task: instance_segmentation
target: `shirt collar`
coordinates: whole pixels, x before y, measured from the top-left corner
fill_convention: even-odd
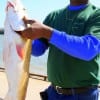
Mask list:
[[[86,7],[87,7],[88,4],[82,4],[84,5],[75,6],[69,5],[68,8],[70,10],[75,11],[83,9]]]

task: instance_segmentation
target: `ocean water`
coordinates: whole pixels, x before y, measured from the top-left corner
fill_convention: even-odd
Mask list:
[[[33,73],[41,75],[47,75],[47,70],[46,72],[47,68],[47,65],[46,67],[47,63],[48,49],[47,51],[44,55],[39,57],[35,57],[31,56],[30,67],[30,73]],[[3,35],[0,35],[0,67],[4,68],[5,67],[3,63],[3,59],[1,58],[3,58],[2,54],[3,50]],[[15,57],[15,59],[16,59],[16,58]]]

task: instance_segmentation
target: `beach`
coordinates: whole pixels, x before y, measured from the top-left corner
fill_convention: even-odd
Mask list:
[[[47,60],[48,50],[44,55],[39,57],[35,57],[31,56],[30,69],[30,74],[32,75],[30,75],[28,87],[26,99],[24,100],[34,100],[32,99],[36,98],[36,100],[41,100],[40,97],[39,92],[43,90],[47,87],[48,87],[49,83],[50,82],[44,81],[46,79],[42,76],[47,76],[47,70],[46,66]],[[0,69],[0,100],[2,100],[1,98],[4,98],[7,92],[8,87],[7,82],[6,75],[4,71],[5,65],[4,67],[3,60],[3,54],[2,56],[3,48],[3,36],[1,33],[0,38],[0,68],[3,68],[2,70]],[[33,75],[34,73],[34,77],[33,79]],[[36,76],[39,75],[41,76]]]
[[[39,91],[42,91],[48,87],[50,83],[46,81],[44,81],[41,79],[42,80],[31,78],[30,77],[29,81],[27,93],[26,98],[25,100],[41,100],[40,97],[39,93],[41,92]],[[0,98],[3,98],[1,99],[0,100],[2,100],[4,98],[7,92],[8,87],[7,82],[6,75],[4,71],[0,71]]]

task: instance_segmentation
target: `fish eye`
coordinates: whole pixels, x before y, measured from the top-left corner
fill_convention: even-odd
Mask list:
[[[23,8],[24,11],[27,11],[25,10],[27,9]]]

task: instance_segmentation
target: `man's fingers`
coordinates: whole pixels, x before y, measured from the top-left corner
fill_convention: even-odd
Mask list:
[[[28,28],[27,28],[21,32],[21,35],[24,37],[29,38],[32,33],[32,28],[30,27]]]
[[[33,20],[29,19],[28,19],[24,17],[23,20],[26,25],[29,24],[31,25],[32,24],[36,22],[36,21],[32,19]]]

